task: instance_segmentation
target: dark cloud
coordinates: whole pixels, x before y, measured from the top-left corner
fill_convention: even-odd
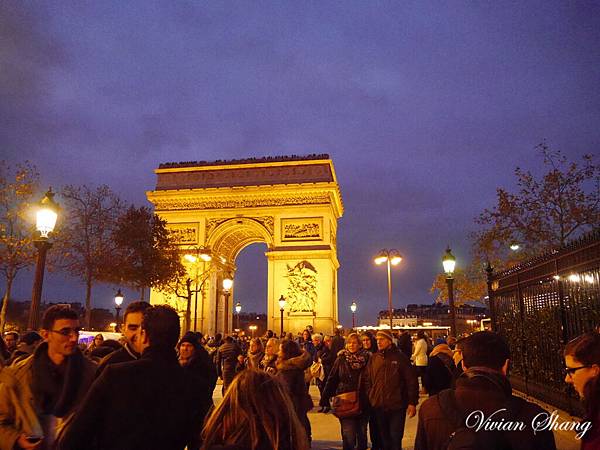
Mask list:
[[[594,151],[600,141],[600,9],[597,4],[542,1],[487,4],[430,2],[260,2],[103,2],[91,3],[4,3],[0,9],[0,125],[0,145],[9,160],[34,159],[48,184],[108,183],[130,201],[142,203],[155,182],[153,170],[161,162],[237,158],[249,156],[327,152],[334,160],[346,208],[339,232],[341,318],[349,318],[346,306],[354,297],[369,299],[371,306],[359,309],[361,321],[371,317],[385,302],[385,276],[370,261],[380,247],[397,247],[406,257],[395,277],[398,304],[430,301],[428,290],[446,244],[451,243],[460,262],[469,259],[468,233],[474,229],[472,219],[485,207],[493,204],[496,186],[513,187],[513,167],[535,168],[541,163],[533,149],[543,138],[572,158]],[[256,291],[248,281],[248,294],[262,310],[265,291]],[[98,303],[112,295],[99,289]]]

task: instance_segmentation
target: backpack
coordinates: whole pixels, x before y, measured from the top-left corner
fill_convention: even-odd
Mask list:
[[[451,434],[443,447],[448,450],[512,450],[513,448],[504,432],[500,431],[487,431],[481,430],[478,432],[473,428],[469,428],[465,426],[465,421],[468,415],[458,407],[453,389],[448,389],[438,393],[438,401],[442,412],[452,423],[455,431]],[[511,398],[506,406],[508,416],[512,418],[516,416],[522,405],[522,401],[517,397],[511,396]]]

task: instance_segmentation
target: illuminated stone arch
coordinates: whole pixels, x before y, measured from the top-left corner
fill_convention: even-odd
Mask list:
[[[156,213],[166,220],[171,231],[176,233],[183,253],[201,248],[211,252],[212,261],[188,266],[188,272],[193,278],[199,271],[207,277],[201,296],[196,328],[205,333],[228,332],[232,330],[232,307],[235,303],[235,283],[230,295],[223,295],[220,282],[227,273],[235,277],[235,260],[243,248],[254,243],[265,243],[268,268],[267,293],[267,327],[278,332],[281,324],[278,300],[283,294],[288,301],[284,315],[284,331],[298,332],[310,324],[318,331],[330,333],[338,323],[337,298],[337,271],[339,267],[336,244],[337,220],[343,215],[343,205],[332,162],[327,155],[313,155],[306,157],[283,157],[228,161],[163,164],[155,171],[158,177],[156,189],[147,193],[148,198],[155,206]],[[172,298],[160,292],[151,291],[151,303],[173,302]]]

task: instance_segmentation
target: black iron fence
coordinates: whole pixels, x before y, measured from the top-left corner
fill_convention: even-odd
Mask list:
[[[562,351],[566,342],[579,335],[600,326],[600,230],[597,230],[560,249],[497,274],[488,270],[488,286],[493,329],[503,335],[509,342],[512,357],[511,382],[514,388],[534,397],[572,413],[580,412],[578,403],[571,388],[566,385],[564,378]]]

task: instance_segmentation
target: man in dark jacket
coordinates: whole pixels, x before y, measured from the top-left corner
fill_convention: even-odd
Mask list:
[[[204,393],[199,391],[189,380],[184,370],[178,362],[175,350],[180,331],[179,316],[174,309],[165,304],[145,309],[141,327],[140,342],[143,350],[140,360],[109,365],[95,381],[72,422],[59,443],[59,449],[97,450],[135,449],[183,450],[200,431],[202,422],[200,415]]]
[[[224,342],[217,351],[216,363],[218,376],[222,378],[223,382],[222,391],[223,395],[232,381],[236,373],[236,369],[238,364],[238,356],[242,354],[241,349],[237,343],[236,344],[231,336],[227,336],[224,340]]]
[[[377,420],[381,441],[385,450],[394,450],[401,449],[406,415],[411,418],[415,416],[418,399],[418,383],[416,374],[407,356],[402,353],[393,343],[393,336],[389,330],[379,330],[376,336],[378,351],[371,356],[365,372],[365,382],[370,404]]]
[[[117,363],[133,361],[139,359],[141,351],[139,342],[138,341],[141,329],[141,324],[144,311],[152,305],[143,301],[137,301],[129,304],[126,309],[124,315],[124,325],[123,334],[126,340],[125,344],[122,348],[111,353],[104,357],[100,362],[95,376],[98,377],[108,365]]]
[[[494,332],[482,331],[461,340],[461,346],[465,371],[456,381],[455,388],[445,390],[425,401],[419,410],[419,420],[414,450],[444,450],[468,441],[473,443],[472,447],[491,449],[496,448],[517,448],[523,450],[556,450],[552,430],[533,432],[532,423],[535,416],[545,412],[540,407],[512,395],[512,388],[506,376],[509,364],[509,347],[501,336]],[[497,423],[510,421],[515,424],[523,423],[523,430],[505,432],[478,430],[477,423],[489,419]],[[464,422],[470,414],[472,418]]]

